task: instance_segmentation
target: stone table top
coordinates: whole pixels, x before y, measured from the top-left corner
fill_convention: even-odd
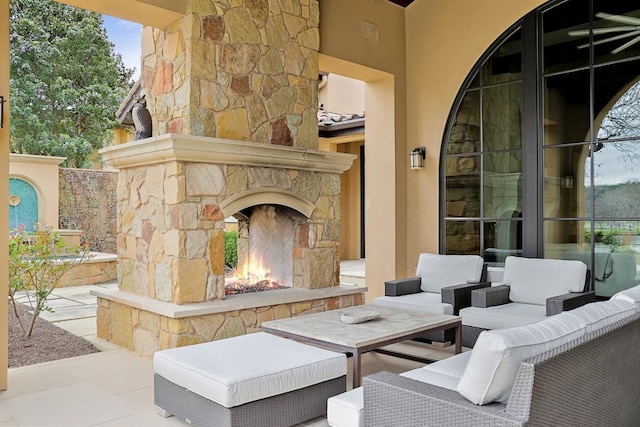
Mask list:
[[[448,324],[453,324],[460,321],[460,316],[434,314],[391,307],[370,304],[361,306],[328,311],[289,318],[270,321],[261,323],[264,329],[293,334],[299,336],[356,349],[387,340],[408,335],[414,332],[423,331],[428,328],[436,328]],[[353,324],[343,323],[340,316],[344,313],[355,314],[359,311],[369,312],[373,310],[380,314],[377,318],[361,323]]]

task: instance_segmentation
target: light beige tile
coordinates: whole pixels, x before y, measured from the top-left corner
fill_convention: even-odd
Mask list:
[[[154,394],[153,383],[147,387],[115,395],[118,398],[127,402],[138,410],[141,411],[146,411],[151,409],[149,408],[154,408]]]
[[[55,322],[59,321],[83,318],[94,318],[95,320],[97,306],[95,305],[82,304],[70,307],[57,308],[53,313],[44,311],[40,313],[40,317],[50,322]]]
[[[164,418],[154,412],[147,411],[143,413],[139,413],[96,425],[100,427],[131,427],[135,426],[154,427],[187,427],[190,425],[183,421],[174,417]]]
[[[121,418],[125,416],[134,414],[132,407],[125,402],[114,397],[104,392],[98,388],[88,383],[78,383],[1,401],[0,405],[12,418],[18,425],[29,426],[49,426],[53,425],[66,426],[90,426]]]
[[[152,361],[129,352],[107,352],[107,354],[113,354],[113,357],[106,358],[99,363],[91,364],[85,364],[74,368],[74,374],[108,393],[115,394],[120,394],[136,390],[153,385],[153,374]]]
[[[81,381],[73,372],[55,364],[47,364],[49,363],[15,368],[8,369],[8,389],[4,391],[0,391],[0,401],[9,399],[51,389],[62,386],[76,383]]]
[[[329,425],[327,421],[326,417],[319,417],[312,420],[310,420],[300,424],[301,426],[310,427],[328,427]]]
[[[66,320],[55,322],[55,325],[70,332],[71,333],[77,336],[83,337],[93,335],[95,335],[96,331],[96,321],[95,317],[90,317],[88,318],[80,319],[76,319]]]

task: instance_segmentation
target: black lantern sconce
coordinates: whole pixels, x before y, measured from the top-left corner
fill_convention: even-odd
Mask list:
[[[422,169],[424,166],[424,161],[426,157],[426,147],[415,147],[409,155],[410,157],[410,163],[411,169]]]

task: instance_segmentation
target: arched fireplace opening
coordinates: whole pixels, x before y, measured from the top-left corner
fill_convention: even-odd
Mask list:
[[[225,277],[225,294],[230,295],[253,292],[283,289],[293,287],[296,282],[294,271],[295,261],[294,253],[300,246],[305,244],[304,239],[296,240],[296,236],[308,235],[308,219],[303,215],[295,210],[285,206],[263,204],[243,209],[232,216],[238,220],[237,257],[238,261],[237,268],[227,273]]]

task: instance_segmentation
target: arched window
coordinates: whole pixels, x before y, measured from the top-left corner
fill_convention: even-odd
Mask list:
[[[598,295],[605,297],[638,283],[636,257],[640,260],[640,85],[636,84],[640,76],[640,6],[634,2],[602,0],[550,1],[526,16],[499,39],[475,66],[460,91],[449,121],[443,143],[441,170],[443,184],[441,242],[443,253],[470,253],[483,255],[487,262],[501,264],[508,255],[583,260],[591,270],[593,287]]]

